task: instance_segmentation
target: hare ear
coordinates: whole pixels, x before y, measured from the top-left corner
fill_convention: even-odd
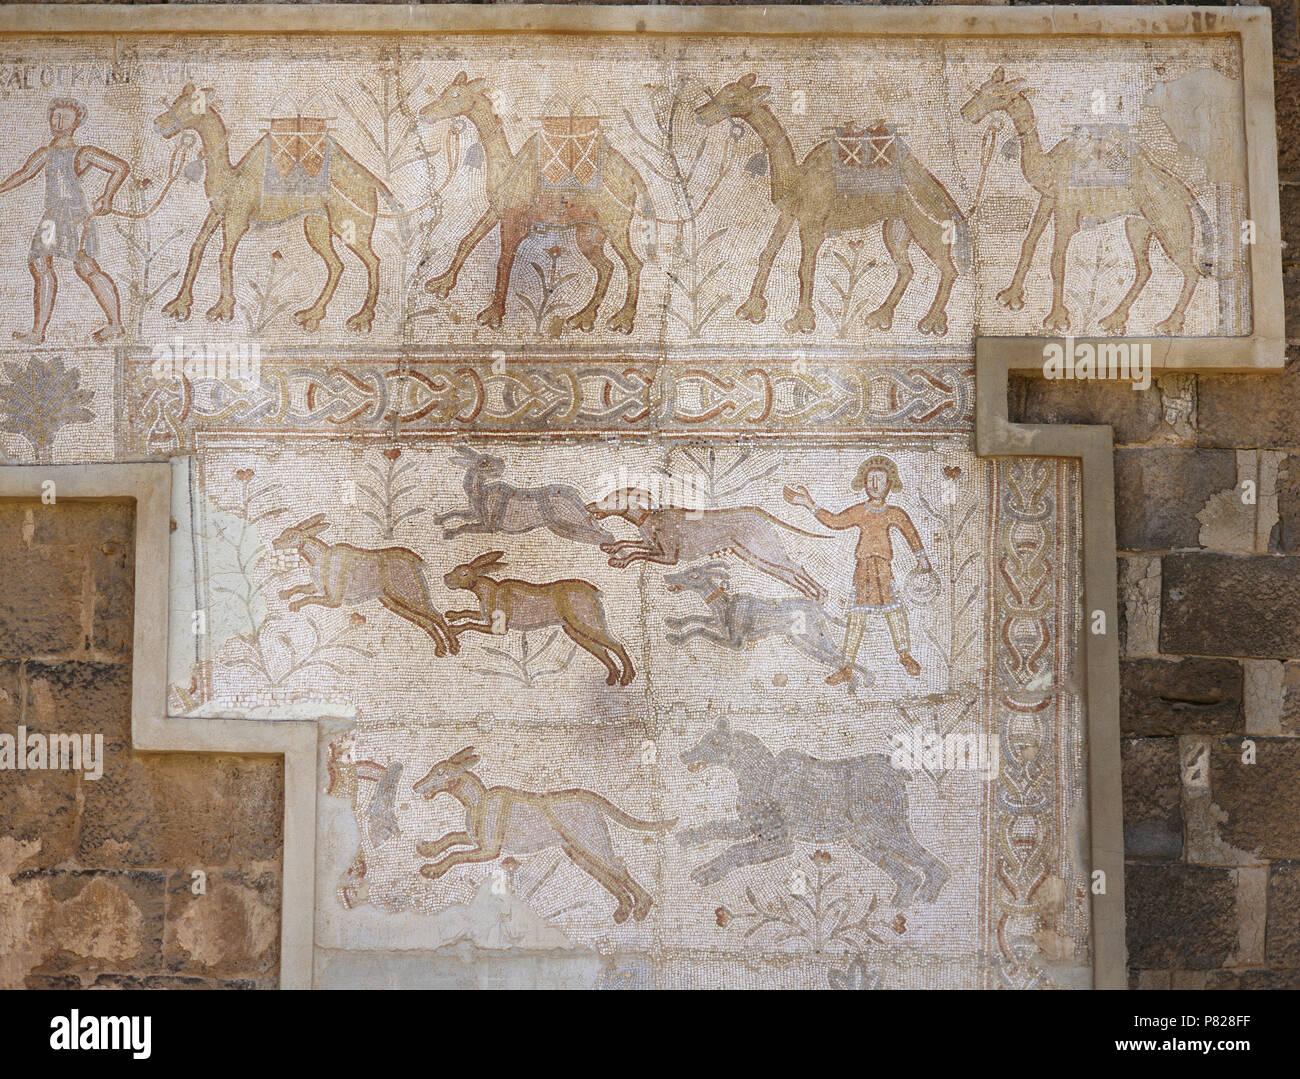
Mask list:
[[[467,82],[467,73],[462,69],[455,77],[453,81],[453,85],[465,85]]]
[[[186,84],[181,92],[182,96],[187,96],[193,94],[195,91],[195,87],[192,82]]]
[[[470,767],[474,764],[479,762],[480,758],[476,752],[475,747],[471,746],[467,746],[459,751],[447,760],[451,763],[466,768]]]
[[[319,525],[323,525],[325,521],[325,515],[322,511],[302,521],[296,526],[298,529],[307,530]]]
[[[470,561],[469,566],[474,569],[480,569],[497,564],[504,558],[504,551],[489,551]]]
[[[756,73],[750,72],[743,76],[738,80],[739,84],[747,88],[752,87],[756,81]]]

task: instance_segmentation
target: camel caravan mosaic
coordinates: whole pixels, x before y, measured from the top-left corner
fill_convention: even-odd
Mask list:
[[[1079,687],[1080,477],[1074,459],[977,459],[972,449],[975,335],[1248,335],[1252,296],[1236,239],[1247,213],[1238,43],[1231,37],[968,39],[589,35],[400,35],[129,35],[0,40],[5,160],[0,198],[4,332],[0,444],[13,463],[172,458],[176,465],[168,690],[170,715],[319,720],[315,984],[584,986],[1079,987],[1091,982],[1084,723]]]

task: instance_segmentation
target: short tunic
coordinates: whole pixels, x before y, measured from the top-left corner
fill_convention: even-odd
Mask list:
[[[883,611],[898,608],[901,601],[896,597],[893,586],[891,528],[899,531],[914,553],[919,553],[923,548],[920,536],[907,513],[901,507],[860,503],[837,513],[821,508],[815,511],[816,519],[828,528],[836,529],[859,528],[859,540],[855,551],[856,565],[854,576],[857,609]]]
[[[76,146],[58,147],[48,147],[44,169],[46,180],[46,201],[45,212],[34,233],[29,255],[29,262],[53,255],[73,260],[82,257],[98,258],[98,236],[84,189],[76,172],[76,156],[81,148]]]

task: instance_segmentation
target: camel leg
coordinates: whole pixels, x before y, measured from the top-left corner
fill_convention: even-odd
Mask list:
[[[346,323],[347,329],[358,332],[369,332],[372,326],[379,290],[380,281],[379,276],[380,260],[373,248],[372,238],[375,221],[373,217],[364,220],[365,231],[363,235],[359,228],[354,242],[347,245],[366,267],[368,277],[367,294],[362,306]]]
[[[594,328],[597,313],[607,291],[612,274],[612,263],[605,255],[603,250],[605,239],[604,232],[598,226],[580,225],[575,229],[575,240],[582,254],[596,270],[597,278],[592,297],[584,308],[564,319],[565,328],[591,332]]]
[[[800,292],[798,306],[794,314],[783,326],[787,333],[807,333],[815,330],[815,315],[812,303],[812,298],[818,252],[825,236],[822,230],[806,221],[800,221],[801,256],[799,272]]]
[[[1121,334],[1125,332],[1128,315],[1132,305],[1145,286],[1152,274],[1149,255],[1151,230],[1147,221],[1140,217],[1131,217],[1125,220],[1126,237],[1133,254],[1135,270],[1135,278],[1132,285],[1112,313],[1101,320],[1101,327],[1108,332]]]
[[[760,325],[766,319],[767,305],[765,294],[766,285],[775,259],[795,222],[794,216],[782,214],[772,232],[761,256],[758,270],[752,285],[749,299],[736,311],[737,317]]]
[[[997,294],[998,301],[1012,311],[1020,310],[1024,305],[1024,281],[1029,271],[1035,251],[1054,209],[1054,200],[1042,195],[1031,221],[1030,226],[1022,245],[1021,251],[1011,284]]]
[[[643,263],[636,254],[632,246],[630,236],[631,215],[620,228],[609,230],[609,242],[625,266],[627,277],[625,301],[620,310],[606,323],[609,329],[629,335],[633,330],[639,295],[639,279]]]
[[[1053,289],[1053,300],[1052,307],[1043,323],[1044,329],[1063,334],[1068,333],[1070,329],[1070,316],[1064,302],[1065,279],[1068,247],[1078,227],[1077,220],[1067,222],[1057,215],[1051,260],[1051,273]]]
[[[221,220],[221,216],[214,210],[210,209],[191,248],[181,286],[176,297],[162,307],[163,314],[183,322],[189,318],[192,304],[192,291],[205,249]]]
[[[465,262],[474,249],[501,219],[495,208],[489,208],[461,241],[450,266],[447,270],[426,282],[425,289],[439,299],[445,299],[454,287],[459,273]]]
[[[914,275],[914,269],[908,256],[910,234],[904,221],[896,219],[885,221],[883,225],[883,239],[896,268],[896,280],[890,292],[878,308],[866,317],[865,324],[869,329],[886,330],[891,328],[894,311]]]
[[[1194,249],[1194,233],[1190,212],[1184,208],[1181,213],[1171,213],[1172,221],[1153,222],[1152,228],[1164,251],[1178,267],[1183,277],[1182,289],[1170,315],[1155,327],[1158,333],[1176,335],[1182,331],[1185,314],[1195,291],[1199,275]]]
[[[570,624],[565,624],[562,628],[564,633],[576,644],[600,661],[606,668],[608,672],[606,683],[612,686],[620,683],[620,672],[618,667],[610,657],[610,651],[598,640]],[[630,664],[625,659],[625,663],[630,671]]]
[[[501,217],[501,249],[498,261],[496,283],[491,304],[480,312],[477,318],[478,323],[493,329],[499,329],[503,320],[506,304],[510,278],[517,249],[527,233],[528,221],[522,214],[513,213]]]
[[[943,226],[918,213],[908,221],[912,233],[941,275],[934,299],[928,311],[918,322],[918,329],[923,334],[944,335],[947,331],[946,307],[958,276],[957,270],[952,260],[950,246],[944,239]]]
[[[308,242],[326,264],[327,277],[320,293],[311,306],[295,313],[294,318],[308,333],[318,329],[342,274],[343,264],[333,247],[333,237],[329,222],[321,215],[311,214],[304,218],[304,229]]]
[[[235,302],[233,279],[233,261],[238,246],[249,226],[248,217],[235,217],[228,211],[223,221],[223,245],[219,260],[220,272],[220,296],[218,302],[205,314],[208,321],[232,321],[234,316]]]

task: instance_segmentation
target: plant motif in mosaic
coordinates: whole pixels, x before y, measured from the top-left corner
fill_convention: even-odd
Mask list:
[[[71,424],[92,422],[96,417],[90,408],[94,393],[80,388],[81,371],[66,366],[63,356],[30,357],[25,366],[12,360],[4,363],[7,382],[0,382],[0,429],[20,435],[32,446],[38,464],[51,462],[55,440],[61,429]]]

